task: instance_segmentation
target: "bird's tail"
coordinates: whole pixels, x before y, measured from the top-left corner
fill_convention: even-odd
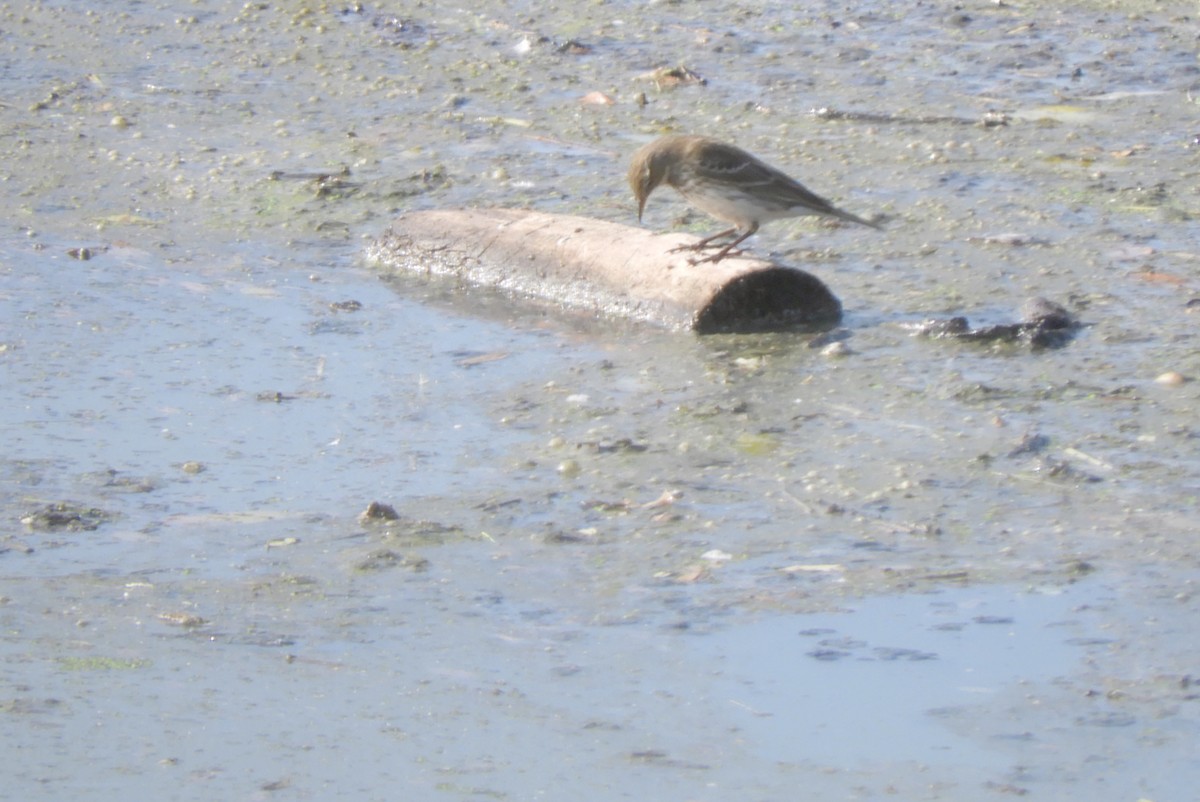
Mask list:
[[[837,218],[879,230],[883,230],[883,225],[860,217],[853,214],[837,208],[833,208],[829,214]]]

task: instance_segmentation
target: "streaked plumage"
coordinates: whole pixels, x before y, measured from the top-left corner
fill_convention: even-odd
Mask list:
[[[758,229],[762,223],[778,219],[806,215],[824,215],[875,228],[881,226],[835,207],[782,172],[766,164],[744,150],[708,137],[674,135],[660,138],[640,148],[632,157],[628,178],[638,204],[638,217],[640,222],[649,195],[660,185],[665,183],[678,191],[694,207],[734,227],[685,247],[696,250],[717,247],[718,251],[693,262],[718,262]],[[716,247],[712,243],[728,237],[732,238],[730,242]]]

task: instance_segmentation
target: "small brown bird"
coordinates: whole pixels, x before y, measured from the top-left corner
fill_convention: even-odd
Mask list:
[[[638,218],[640,223],[648,196],[663,182],[678,191],[689,204],[719,220],[733,224],[732,228],[676,250],[702,250],[712,246],[720,249],[691,263],[719,262],[747,238],[756,233],[762,223],[795,216],[824,215],[879,229],[879,225],[839,209],[785,174],[740,148],[703,136],[672,135],[660,138],[640,148],[632,157],[628,178],[638,205]],[[712,244],[728,237],[733,239],[722,246]]]

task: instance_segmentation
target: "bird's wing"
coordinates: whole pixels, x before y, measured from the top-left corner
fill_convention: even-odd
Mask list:
[[[826,199],[814,193],[785,173],[768,165],[740,148],[713,140],[702,140],[698,145],[697,159],[700,166],[710,179],[730,184],[745,192],[754,193],[761,202],[777,205],[781,209],[805,208],[814,213],[828,215],[875,228],[880,226],[836,207]]]
[[[699,164],[713,179],[732,183],[763,198],[772,200],[784,207],[805,206],[819,212],[834,213],[835,209],[828,201],[814,193],[781,171],[766,164],[739,148],[719,143],[715,146],[704,148],[699,155]]]

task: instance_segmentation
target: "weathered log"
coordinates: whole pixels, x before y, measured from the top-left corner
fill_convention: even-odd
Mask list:
[[[687,234],[657,234],[645,229],[587,218],[508,209],[418,211],[403,215],[366,250],[368,261],[385,270],[455,276],[460,280],[603,315],[631,318],[677,329],[691,329],[701,333],[794,329],[821,330],[837,325],[841,316],[841,304],[819,279],[802,271],[759,259],[732,256],[717,263],[689,264],[687,252],[671,252],[676,247],[697,241]]]

